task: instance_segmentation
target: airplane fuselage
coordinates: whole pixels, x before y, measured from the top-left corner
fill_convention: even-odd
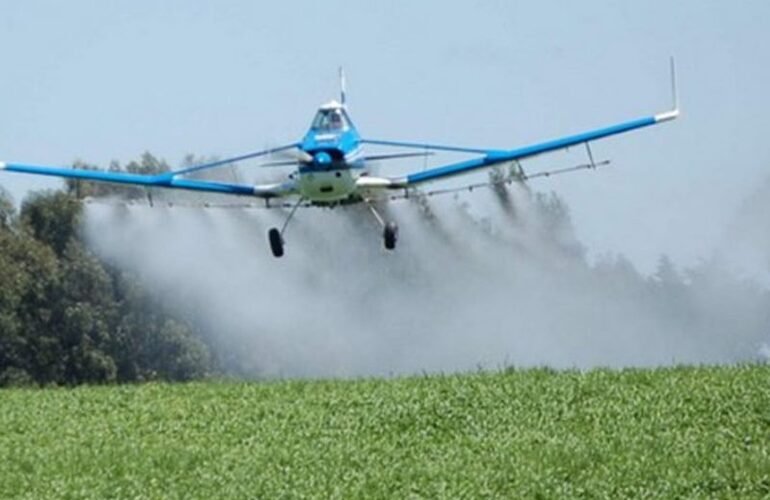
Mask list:
[[[360,136],[348,116],[343,106],[334,101],[321,107],[316,118],[300,144],[300,148],[309,161],[301,162],[297,174],[299,195],[313,203],[337,203],[351,198],[357,192],[356,180],[367,173],[365,163],[361,156]],[[328,117],[340,120],[333,122]]]

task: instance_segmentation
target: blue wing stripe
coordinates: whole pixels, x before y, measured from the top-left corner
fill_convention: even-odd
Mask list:
[[[181,189],[221,193],[228,194],[252,196],[256,195],[254,186],[238,184],[223,183],[207,181],[180,179],[174,179],[168,184],[161,184],[160,187],[169,187]]]
[[[64,167],[55,167],[41,166],[13,163],[7,163],[5,167],[6,171],[60,177],[87,180],[139,185],[154,185],[157,181],[157,176],[150,176],[137,174],[79,169],[72,169]]]
[[[254,186],[206,181],[169,178],[166,174],[156,175],[145,175],[117,172],[108,172],[91,170],[29,165],[14,163],[6,163],[4,170],[15,172],[85,180],[155,187],[171,188],[242,195],[255,195],[255,190]]]
[[[419,183],[461,174],[477,169],[491,166],[500,163],[525,158],[606,137],[659,123],[659,120],[654,115],[583,133],[565,137],[533,145],[506,151],[486,151],[484,157],[448,165],[412,174],[406,176],[407,184]]]

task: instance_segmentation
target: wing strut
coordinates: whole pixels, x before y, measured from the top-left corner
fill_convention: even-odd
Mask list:
[[[590,164],[594,170],[596,168],[596,164],[590,147],[590,143],[587,141],[585,144],[587,152],[590,162]]]

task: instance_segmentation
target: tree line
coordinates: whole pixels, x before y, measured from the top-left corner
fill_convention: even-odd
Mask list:
[[[113,196],[128,200],[148,196],[144,188],[69,180],[63,190],[32,193],[17,209],[0,187],[0,386],[35,384],[119,383],[157,380],[184,381],[227,372],[242,374],[260,373],[240,344],[217,343],[215,334],[204,331],[194,307],[185,309],[143,285],[138,276],[94,254],[86,245],[79,230],[83,209],[82,198]],[[540,265],[549,270],[544,277],[570,275],[569,283],[583,284],[587,290],[601,291],[621,304],[636,304],[635,310],[671,333],[672,342],[695,336],[702,340],[705,359],[749,360],[753,353],[766,353],[770,340],[770,291],[752,281],[733,275],[716,256],[687,269],[678,269],[670,259],[662,255],[655,273],[644,277],[623,255],[603,255],[590,262],[572,227],[567,205],[555,195],[511,191],[502,183],[493,190],[510,223],[516,225],[517,240],[508,243],[512,258],[524,266]],[[153,175],[170,169],[166,163],[148,153],[124,166],[112,162],[110,170]],[[404,280],[412,279],[419,286],[438,278],[411,267],[404,269],[392,266],[410,266],[395,260],[387,262],[387,272],[400,272]],[[436,218],[428,201],[418,197],[410,202],[420,204],[422,223],[433,224]],[[513,200],[521,195],[531,201],[531,214],[518,214],[523,205]],[[484,232],[488,222],[468,216],[464,223],[476,225]],[[506,172],[493,171],[491,180],[506,180]],[[80,161],[79,168],[97,168]],[[294,272],[316,272],[311,268]],[[185,163],[197,161],[191,156]]]
[[[209,349],[194,326],[177,315],[163,300],[144,287],[137,277],[99,258],[87,248],[79,232],[82,205],[77,199],[84,196],[102,196],[118,193],[131,197],[141,196],[134,188],[72,181],[67,183],[64,190],[36,192],[28,196],[17,211],[9,196],[0,189],[0,386],[128,382],[155,380],[188,380],[203,377],[215,371],[215,364]],[[129,164],[125,170],[143,173],[153,173],[167,169],[167,165],[146,153],[140,161]],[[112,164],[111,169],[122,169],[118,164]]]

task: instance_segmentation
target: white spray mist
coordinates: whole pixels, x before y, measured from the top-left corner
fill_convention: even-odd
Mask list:
[[[283,223],[284,210],[244,210],[87,206],[84,228],[89,242],[100,255],[138,274],[147,286],[178,304],[181,311],[202,329],[227,369],[240,375],[295,377],[380,375],[542,365],[557,367],[644,366],[684,363],[726,363],[755,359],[770,335],[767,295],[705,266],[688,278],[670,280],[642,277],[624,259],[612,257],[590,266],[571,229],[564,205],[554,198],[535,197],[519,186],[504,192],[482,190],[456,198],[434,198],[425,203],[409,201],[390,204],[388,214],[400,224],[400,241],[395,253],[382,249],[379,229],[364,206],[301,210],[288,228],[285,258],[271,257],[265,235],[268,228]]]

